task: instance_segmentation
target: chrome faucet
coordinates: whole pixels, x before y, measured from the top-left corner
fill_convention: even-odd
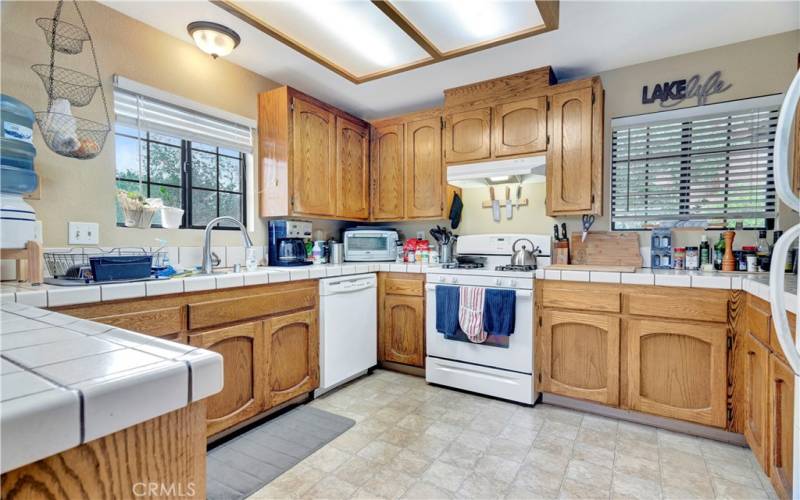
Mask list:
[[[230,216],[221,216],[211,220],[204,229],[203,246],[202,274],[213,274],[213,268],[211,246],[211,229],[222,221],[227,221],[232,222],[237,225],[242,235],[243,242],[246,249],[253,246],[252,240],[248,234],[246,229],[240,221]]]

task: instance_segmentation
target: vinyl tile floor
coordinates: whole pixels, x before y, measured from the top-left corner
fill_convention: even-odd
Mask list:
[[[374,373],[313,401],[310,405],[356,420],[356,425],[251,496],[256,499],[281,498],[343,499],[347,498],[476,499],[634,498],[647,499],[773,499],[777,496],[749,449],[645,426],[541,404],[529,407],[429,385],[421,378],[378,369]]]

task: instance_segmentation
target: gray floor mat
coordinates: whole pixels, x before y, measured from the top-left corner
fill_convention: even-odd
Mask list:
[[[242,434],[210,451],[207,457],[207,498],[214,500],[242,499],[252,494],[353,426],[355,422],[351,419],[305,405],[290,411]]]

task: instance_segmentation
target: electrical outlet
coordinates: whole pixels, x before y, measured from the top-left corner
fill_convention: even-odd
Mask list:
[[[81,222],[68,222],[68,243],[71,245],[97,245],[99,242],[99,226],[97,223]]]

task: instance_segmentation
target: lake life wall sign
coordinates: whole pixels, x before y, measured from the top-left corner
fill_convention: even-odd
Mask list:
[[[687,99],[696,99],[698,106],[706,104],[709,96],[722,93],[733,87],[721,78],[721,71],[716,71],[702,82],[700,75],[696,74],[689,78],[654,84],[651,91],[649,85],[644,85],[642,89],[642,104],[650,104],[658,101],[662,108],[670,108],[678,105]]]

